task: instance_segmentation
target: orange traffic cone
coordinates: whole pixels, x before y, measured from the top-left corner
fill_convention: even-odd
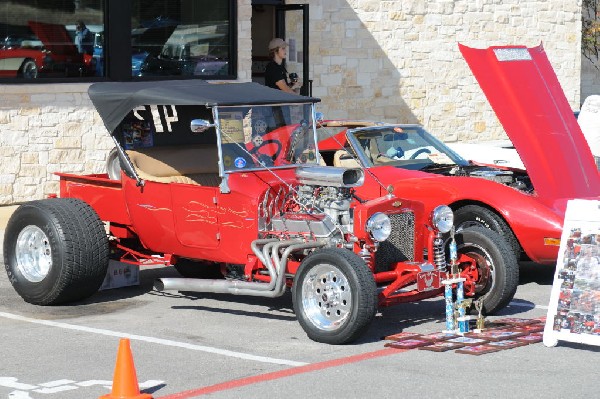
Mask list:
[[[153,399],[152,395],[148,394],[141,394],[140,392],[132,354],[129,339],[123,338],[120,341],[116,362],[111,393],[107,395],[103,395],[98,399]]]

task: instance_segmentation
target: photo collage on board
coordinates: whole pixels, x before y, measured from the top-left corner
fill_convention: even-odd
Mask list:
[[[596,234],[583,234],[581,228],[571,228],[567,242],[563,261],[557,274],[561,282],[557,310],[552,328],[556,331],[566,331],[576,334],[583,334],[600,335],[600,231]]]

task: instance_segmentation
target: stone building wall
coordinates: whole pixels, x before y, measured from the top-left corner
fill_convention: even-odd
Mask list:
[[[579,109],[581,68],[581,2],[566,0],[444,0],[414,2],[385,0],[293,0],[292,3],[310,3],[310,61],[314,78],[313,95],[323,99],[320,109],[327,118],[343,118],[374,119],[394,122],[423,124],[435,135],[447,141],[470,141],[507,138],[458,49],[458,42],[471,47],[485,48],[494,45],[518,44],[533,47],[542,43],[573,109]]]
[[[58,177],[53,175],[54,172],[82,173],[105,173],[105,158],[112,146],[112,141],[106,131],[87,94],[88,84],[43,84],[41,85],[0,85],[0,205],[22,202],[33,199],[40,199],[58,191]]]
[[[364,0],[293,0],[286,3],[310,3],[310,60],[314,95],[323,99],[318,108],[329,118],[348,118],[371,119],[393,122],[416,122],[425,124],[432,133],[445,140],[485,140],[505,137],[503,132],[458,50],[457,42],[476,47],[504,44],[544,45],[565,92],[574,109],[579,109],[581,72],[580,35],[580,3],[569,0],[534,1],[526,0],[438,0],[427,2]],[[58,178],[52,174],[57,171],[76,173],[100,173],[105,171],[105,158],[113,144],[86,94],[89,84],[72,84],[0,85],[0,205],[16,203],[42,198],[58,191]],[[251,0],[238,0],[238,81],[251,80]]]

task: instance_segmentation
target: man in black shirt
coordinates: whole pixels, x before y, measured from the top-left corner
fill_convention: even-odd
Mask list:
[[[269,42],[269,54],[271,61],[267,64],[265,72],[265,82],[266,86],[270,87],[291,93],[297,93],[301,85],[299,82],[291,82],[288,75],[287,71],[283,65],[283,61],[287,55],[287,44],[282,38],[275,38]]]

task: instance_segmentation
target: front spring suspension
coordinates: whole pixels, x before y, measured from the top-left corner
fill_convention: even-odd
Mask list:
[[[433,262],[438,269],[442,269],[446,267],[446,260],[444,248],[444,242],[442,238],[442,234],[439,232],[434,240],[433,247]]]
[[[365,246],[364,245],[358,253],[358,256],[362,258],[365,262],[368,267],[372,270],[372,256],[371,254]]]

